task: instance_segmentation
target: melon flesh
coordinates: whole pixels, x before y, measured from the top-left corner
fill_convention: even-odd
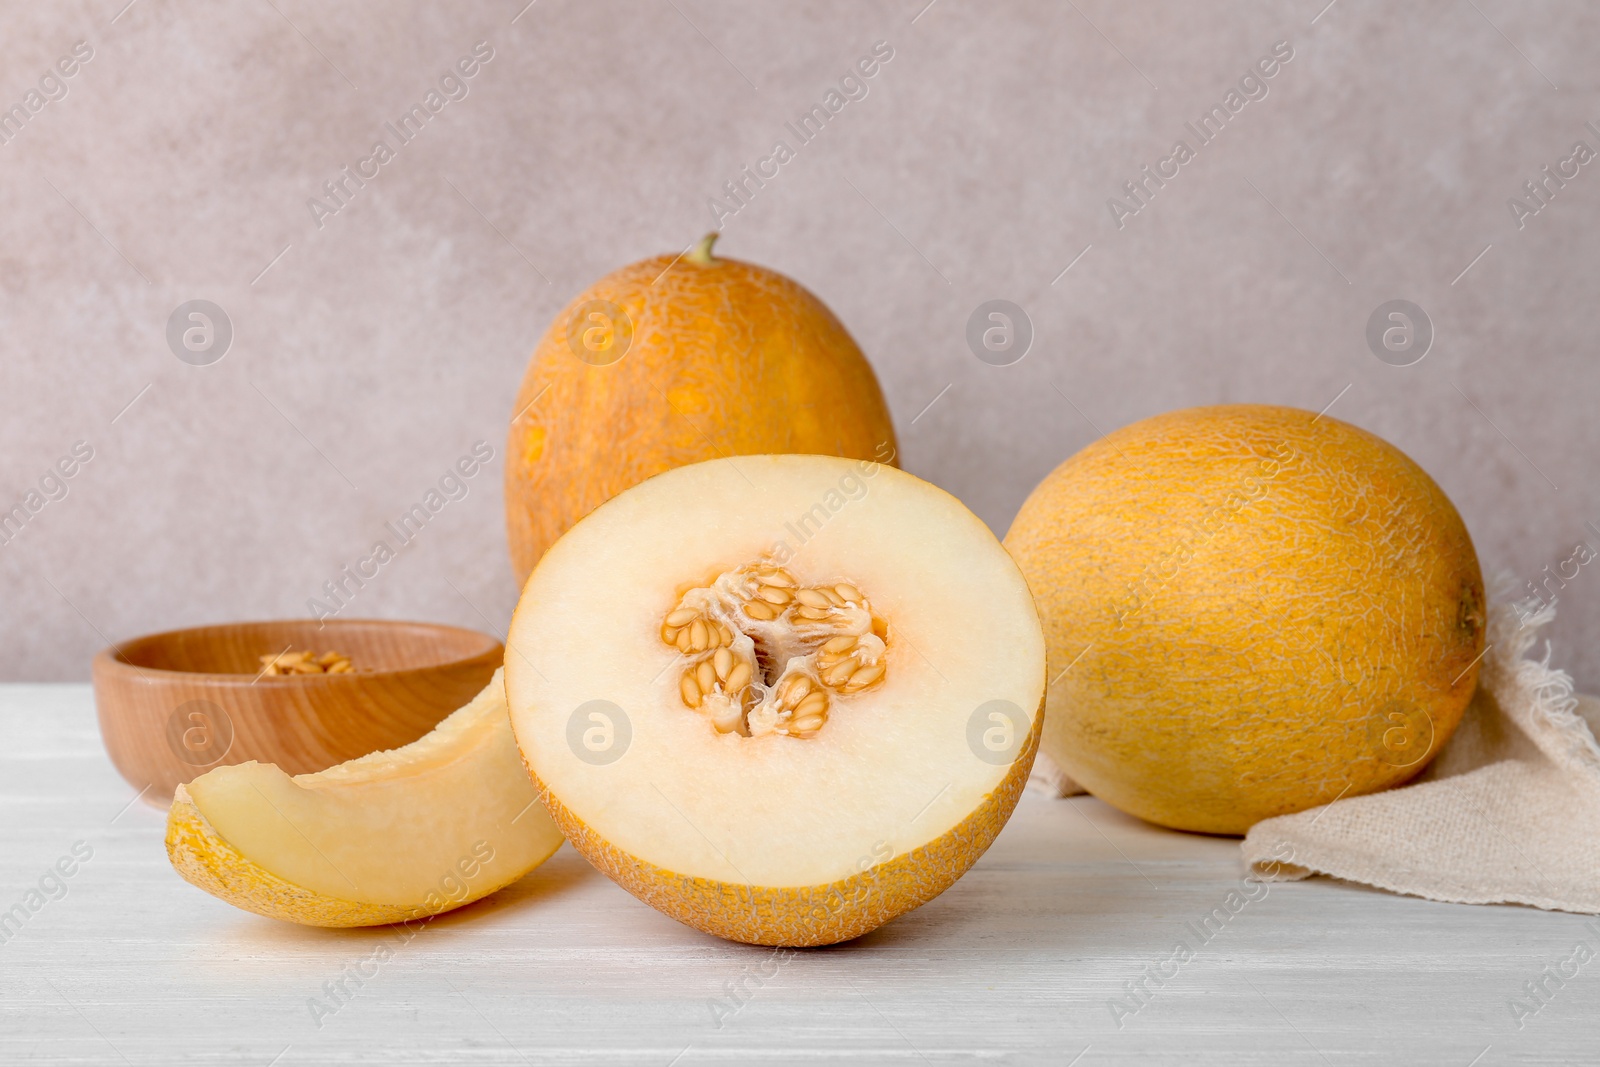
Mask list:
[[[168,847],[175,867],[185,878],[232,903],[265,915],[318,925],[364,925],[438,913],[475,900],[523,876],[559,848],[562,836],[537,801],[510,732],[501,674],[483,692],[412,745],[359,758],[318,773],[290,777],[275,765],[254,762],[218,768],[179,788],[169,820]]]
[[[978,858],[1008,816],[1034,754],[1044,687],[1044,643],[1033,602],[1016,566],[980,520],[947,493],[908,474],[877,464],[815,456],[754,456],[704,462],[652,478],[601,507],[550,548],[524,591],[507,643],[507,689],[517,741],[559,824],[587,856],[641,898],[684,921],[722,936],[768,944],[821,944],[857,935],[944,890]],[[761,691],[743,730],[727,730],[712,709],[686,706],[680,679],[694,661],[663,640],[663,619],[721,578],[752,564],[780,567],[805,588],[849,583],[860,590],[881,630],[883,677],[865,691],[833,693],[826,723],[805,737],[772,729],[771,701]],[[597,765],[572,743],[571,720],[598,700],[620,709],[630,735],[622,757]],[[984,728],[1015,735],[1015,758],[997,763],[974,751],[971,725],[976,714]],[[806,649],[769,638],[766,676],[777,676]],[[1014,707],[1020,728],[979,711],[988,706]],[[748,619],[740,638],[763,631]]]

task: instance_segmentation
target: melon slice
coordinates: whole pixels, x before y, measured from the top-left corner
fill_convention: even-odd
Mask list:
[[[500,671],[487,688],[425,736],[402,748],[374,753],[317,773],[291,777],[275,765],[253,762],[218,768],[178,788],[169,814],[166,843],[173,867],[189,882],[236,906],[271,918],[324,927],[379,925],[429,916],[475,901],[523,877],[559,849],[563,836],[543,809],[520,762],[510,728]]]
[[[702,931],[748,943],[797,946],[829,944],[858,936],[942,893],[980,857],[1007,820],[1029,773],[1042,720],[1045,645],[1036,611],[1020,571],[983,523],[945,491],[885,465],[829,457],[765,455],[711,460],[655,476],[599,507],[551,547],[528,581],[507,639],[506,676],[512,724],[524,760],[559,827],[592,863],[646,903]]]

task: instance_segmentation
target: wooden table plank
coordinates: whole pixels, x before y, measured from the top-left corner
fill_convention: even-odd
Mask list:
[[[1600,922],[1524,908],[1442,905],[1326,880],[1270,885],[1243,882],[1236,841],[1159,831],[1087,798],[1061,802],[1029,794],[988,856],[943,897],[853,944],[776,959],[770,950],[723,943],[670,921],[619,890],[568,848],[514,888],[434,922],[406,942],[400,930],[322,931],[276,923],[235,910],[186,885],[169,869],[161,843],[164,817],[115,774],[100,747],[87,686],[0,686],[0,911],[42,887],[41,905],[0,947],[0,1063],[261,1064],[694,1064],[991,1062],[1009,1064],[1442,1064],[1460,1066],[1600,1063],[1600,962],[1589,961],[1518,1028],[1508,1003],[1582,941],[1600,954]],[[44,875],[79,842],[94,854],[59,884]],[[331,1001],[327,990],[358,966],[370,974],[343,1004]],[[1194,958],[1168,965],[1177,938],[1188,938]],[[1195,926],[1221,906],[1204,943]],[[1128,988],[1142,979],[1148,995],[1132,1000]]]

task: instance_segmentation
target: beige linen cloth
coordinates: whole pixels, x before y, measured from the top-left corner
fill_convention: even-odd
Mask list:
[[[1242,843],[1245,864],[1262,880],[1298,880],[1320,873],[1439,901],[1467,903],[1520,903],[1547,909],[1587,913],[1600,913],[1600,698],[1574,693],[1570,675],[1551,667],[1548,642],[1540,656],[1531,655],[1538,630],[1554,619],[1554,605],[1523,616],[1504,594],[1492,604],[1478,687],[1458,729],[1426,771],[1410,784],[1375,794],[1344,798],[1304,812],[1265,820],[1251,828]],[[1084,792],[1041,754],[1032,785],[1059,797]]]

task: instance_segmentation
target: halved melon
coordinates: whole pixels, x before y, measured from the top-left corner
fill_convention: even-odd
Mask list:
[[[524,759],[559,827],[590,861],[643,901],[702,931],[749,943],[798,946],[829,944],[858,936],[943,892],[980,857],[1007,820],[1029,773],[1042,720],[1044,641],[1032,599],[1017,567],[983,523],[948,493],[888,466],[833,457],[770,455],[711,460],[658,475],[602,504],[551,547],[528,581],[507,639],[506,676],[513,728]]]
[[[563,837],[536,799],[534,788],[520,762],[510,728],[501,671],[487,688],[422,738],[402,748],[374,753],[317,773],[290,777],[275,765],[252,762],[218,768],[178,788],[169,815],[166,844],[173,867],[189,882],[236,906],[271,918],[324,927],[379,925],[428,916],[465,905],[519,879],[559,849]]]

